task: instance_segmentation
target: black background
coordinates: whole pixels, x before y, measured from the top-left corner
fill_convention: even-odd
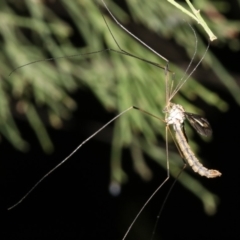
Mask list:
[[[109,176],[110,172],[109,165],[110,144],[93,140],[88,143],[68,162],[45,180],[22,204],[10,211],[5,210],[28,191],[36,181],[55,165],[86,137],[82,135],[78,126],[82,120],[81,114],[76,113],[76,117],[71,127],[64,131],[56,132],[49,129],[56,148],[56,153],[48,157],[43,154],[32,132],[24,121],[19,123],[27,138],[32,140],[32,149],[27,155],[16,151],[5,140],[1,147],[1,158],[3,163],[4,177],[1,182],[4,186],[4,204],[3,227],[4,239],[41,239],[51,237],[58,239],[80,239],[85,238],[92,239],[96,238],[105,239],[120,239],[135,216],[144,203],[165,177],[166,173],[156,165],[149,161],[150,166],[154,167],[155,173],[153,181],[147,183],[142,181],[132,170],[132,164],[127,151],[124,155],[124,167],[130,175],[129,183],[123,186],[122,193],[117,197],[113,197],[108,193]],[[181,239],[190,233],[195,235],[191,239],[219,239],[223,233],[235,240],[239,235],[238,227],[239,205],[239,190],[238,155],[239,143],[238,139],[239,133],[237,113],[239,107],[231,100],[231,108],[226,114],[212,115],[210,120],[214,129],[214,137],[212,142],[204,145],[204,149],[201,153],[202,157],[210,160],[212,164],[223,173],[222,177],[217,179],[209,179],[201,178],[201,183],[218,195],[220,200],[218,211],[214,216],[207,216],[204,212],[201,202],[193,196],[179,184],[175,186],[161,216],[157,233],[165,239],[176,237]],[[150,239],[156,217],[172,181],[171,179],[149,205],[141,216],[128,238],[129,239]],[[94,120],[99,113],[101,119],[104,112],[92,96],[83,96],[88,99],[93,108],[99,110],[94,112]],[[228,101],[232,98],[226,95]],[[85,111],[90,113],[91,108]],[[85,117],[91,117],[88,113]]]
[[[124,153],[124,168],[129,174],[129,182],[123,186],[121,194],[117,197],[111,196],[108,191],[110,172],[109,166],[110,148],[109,143],[96,140],[91,140],[70,160],[45,180],[22,204],[10,211],[5,210],[21,197],[48,171],[66,156],[93,131],[87,124],[94,121],[102,125],[114,115],[105,112],[91,93],[87,91],[77,93],[73,96],[79,104],[79,110],[74,114],[74,118],[60,131],[48,129],[57,150],[50,156],[46,156],[42,151],[32,130],[24,119],[16,121],[25,139],[30,139],[31,149],[27,154],[16,151],[5,139],[1,144],[0,153],[2,177],[1,181],[2,189],[1,197],[3,201],[1,219],[1,239],[121,239],[135,216],[148,198],[166,176],[166,172],[150,161],[148,161],[154,171],[154,179],[147,183],[142,181],[132,170],[132,163],[127,149]],[[217,179],[207,179],[199,177],[202,184],[219,196],[220,201],[217,213],[213,216],[207,216],[204,212],[201,202],[177,182],[165,206],[158,225],[155,239],[189,238],[194,239],[219,239],[224,235],[231,239],[239,239],[239,152],[240,146],[239,137],[240,133],[239,122],[239,107],[221,85],[211,85],[210,87],[229,103],[230,109],[224,114],[213,108],[206,109],[206,115],[213,128],[214,134],[212,142],[207,144],[196,138],[200,146],[202,158],[211,161],[211,165],[223,173],[222,177]],[[150,239],[159,209],[173,180],[171,179],[147,207],[130,233],[127,239]],[[239,53],[233,53],[227,49],[215,50],[219,58],[227,67],[237,80],[239,79]]]

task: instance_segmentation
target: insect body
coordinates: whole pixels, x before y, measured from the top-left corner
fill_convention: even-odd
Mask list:
[[[221,176],[220,172],[216,170],[211,170],[204,167],[199,161],[196,157],[188,144],[185,136],[184,123],[185,118],[187,118],[192,126],[196,129],[199,134],[203,135],[210,136],[212,132],[210,125],[207,120],[195,114],[185,112],[182,106],[178,104],[176,104],[170,103],[170,106],[168,112],[168,116],[165,120],[168,126],[169,125],[173,125],[173,128],[175,132],[176,141],[184,158],[192,168],[194,172],[196,172],[202,176],[204,176],[208,178],[213,178]]]

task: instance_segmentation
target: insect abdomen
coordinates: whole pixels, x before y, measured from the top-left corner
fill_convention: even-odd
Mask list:
[[[204,176],[208,178],[212,178],[219,177],[222,175],[219,171],[205,168],[199,161],[194,154],[191,149],[187,142],[185,137],[182,131],[181,126],[182,125],[175,125],[174,128],[176,135],[176,140],[182,153],[184,157],[188,163],[192,168],[194,172],[196,172],[202,176]]]

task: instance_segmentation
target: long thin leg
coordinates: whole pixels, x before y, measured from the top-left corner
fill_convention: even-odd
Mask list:
[[[46,174],[25,194],[19,201],[7,209],[10,210],[14,208],[20,204],[38,185],[47,177],[58,168],[73,156],[81,147],[91,139],[105,128],[111,123],[117,119],[124,114],[132,109],[135,109],[153,117],[164,122],[162,119],[142,109],[135,106],[132,106],[120,113],[108,122],[102,127],[90,136],[79,145],[63,160]]]
[[[92,55],[95,54],[107,51],[110,51],[125,55],[145,62],[155,66],[159,68],[163,69],[168,72],[172,72],[168,69],[168,65],[169,61],[150,47],[145,43],[139,39],[120,24],[110,11],[106,5],[104,1],[102,1],[107,10],[117,25],[118,25],[130,35],[133,37],[147,48],[149,49],[167,62],[166,67],[164,67],[160,65],[159,64],[148,60],[134,55],[128,52],[121,48],[113,34],[103,14],[102,16],[107,27],[111,35],[119,50],[120,51],[113,49],[109,48],[91,52],[83,54],[77,54],[66,56],[57,57],[53,58],[41,59],[19,66],[13,69],[9,74],[9,76],[11,76],[13,72],[17,70],[26,66],[40,62],[56,60],[59,60],[65,58],[74,58],[80,56]]]
[[[167,193],[166,197],[165,197],[160,209],[158,215],[157,214],[157,219],[154,226],[152,234],[151,240],[153,240],[155,234],[159,221],[160,217],[162,214],[164,208],[171,192],[176,183],[179,178],[181,174],[185,169],[187,165],[185,162],[185,160],[182,161],[184,161],[184,165],[183,167],[178,174],[171,186]]]
[[[165,183],[170,177],[169,161],[168,148],[168,130],[169,130],[171,135],[174,140],[175,144],[176,145],[180,155],[181,156],[184,163],[183,167],[182,168],[179,172],[177,176],[169,189],[165,198],[158,213],[157,217],[153,230],[151,240],[153,240],[158,224],[164,208],[171,192],[176,183],[179,178],[181,174],[185,169],[187,165],[186,161],[184,159],[183,155],[180,150],[177,143],[176,142],[168,125],[166,127],[166,149],[167,167],[167,176],[169,176],[165,179]]]
[[[101,0],[109,14],[110,14],[112,18],[119,27],[121,28],[127,33],[135,39],[145,47],[147,48],[155,54],[161,58],[166,61],[166,62],[168,66],[168,59],[167,59],[161,55],[149,46],[136,36],[125,28],[123,25],[118,22],[118,21],[109,9],[106,4],[103,0]]]
[[[155,195],[162,187],[168,180],[170,176],[169,166],[169,162],[168,145],[168,133],[167,135],[168,126],[166,125],[166,156],[167,162],[166,160],[167,168],[167,177],[165,179],[153,193],[148,199],[138,213],[130,225],[125,234],[122,240],[126,240],[125,239],[133,226],[136,221],[142,212],[151,200]],[[169,192],[163,204],[165,204],[166,201],[168,196],[170,193],[170,191]],[[170,190],[172,189],[172,187],[171,186]]]
[[[142,212],[151,200],[155,195],[162,187],[167,181],[169,179],[169,175],[159,186],[148,199],[138,213],[130,225],[125,234],[122,240],[126,240],[125,239],[132,228],[134,224]]]

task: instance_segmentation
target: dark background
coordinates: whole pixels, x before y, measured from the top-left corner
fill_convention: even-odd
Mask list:
[[[5,140],[1,145],[0,158],[3,171],[1,182],[3,191],[1,195],[2,203],[1,239],[121,239],[135,216],[148,198],[166,176],[166,172],[153,162],[148,161],[154,172],[154,179],[150,182],[144,182],[132,171],[132,163],[127,149],[124,153],[123,159],[124,167],[129,174],[129,182],[123,186],[121,194],[117,197],[111,196],[108,191],[110,172],[109,166],[110,146],[109,142],[104,142],[94,139],[89,142],[70,160],[45,180],[26,200],[13,210],[7,211],[6,209],[21,197],[47,172],[66,156],[91,133],[88,123],[93,121],[102,125],[114,115],[105,112],[91,93],[86,90],[77,93],[73,96],[78,103],[87,102],[87,105],[81,104],[81,109],[74,114],[74,118],[59,132],[48,128],[56,149],[55,153],[47,157],[42,151],[32,130],[24,119],[16,121],[25,139],[31,139],[31,149],[27,154],[17,151]],[[177,183],[170,195],[158,224],[155,239],[189,238],[194,239],[220,239],[224,235],[231,239],[240,239],[239,227],[239,137],[240,133],[239,122],[239,107],[228,92],[220,85],[208,86],[218,93],[230,106],[229,110],[224,114],[213,108],[205,109],[206,115],[213,128],[214,133],[213,140],[207,144],[196,138],[201,150],[201,158],[210,160],[212,165],[223,173],[222,177],[217,179],[207,179],[199,177],[202,184],[219,196],[220,201],[217,213],[213,216],[207,216],[204,212],[201,202],[188,191]],[[171,179],[149,204],[126,239],[150,239],[158,212],[161,206],[173,180]],[[239,53],[233,53],[226,48],[220,50],[214,49],[219,59],[224,63],[235,78],[239,82]]]
[[[144,203],[165,177],[166,173],[158,166],[149,161],[150,166],[154,167],[155,173],[153,181],[147,183],[142,181],[132,170],[132,163],[126,150],[124,157],[124,167],[128,172],[130,176],[128,184],[123,186],[122,193],[117,197],[112,197],[108,191],[110,169],[109,162],[110,145],[102,142],[93,140],[88,143],[68,162],[45,180],[22,204],[10,211],[5,210],[30,189],[35,182],[73,150],[73,146],[77,146],[86,136],[81,134],[77,126],[86,124],[89,119],[104,123],[105,118],[110,118],[109,114],[105,113],[91,94],[87,95],[81,94],[88,99],[90,108],[83,110],[86,121],[82,123],[82,114],[76,113],[75,118],[67,129],[57,132],[49,129],[57,150],[51,157],[43,154],[32,131],[24,121],[18,122],[28,139],[32,139],[32,149],[27,155],[14,150],[6,141],[1,145],[1,158],[3,163],[4,175],[2,182],[4,186],[4,212],[2,225],[3,227],[4,239],[44,239],[52,237],[56,239],[121,239],[128,226]],[[214,130],[214,136],[213,141],[200,147],[205,149],[200,153],[203,158],[210,159],[212,164],[224,174],[218,179],[210,179],[200,178],[201,182],[209,189],[218,195],[220,200],[218,211],[214,216],[208,216],[204,213],[201,202],[189,192],[177,183],[173,190],[161,216],[156,235],[160,235],[164,239],[171,239],[175,237],[182,239],[190,234],[194,234],[193,239],[219,239],[223,234],[227,234],[229,238],[236,239],[239,234],[238,228],[239,218],[239,171],[238,155],[239,143],[238,139],[239,133],[237,113],[239,109],[229,95],[223,92],[224,98],[232,105],[226,114],[210,113],[210,121]],[[171,179],[148,206],[131,232],[128,239],[149,239],[160,207],[173,180]],[[91,116],[91,109],[95,109],[94,114]]]

